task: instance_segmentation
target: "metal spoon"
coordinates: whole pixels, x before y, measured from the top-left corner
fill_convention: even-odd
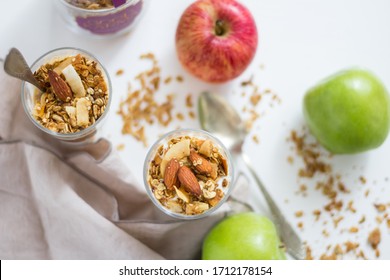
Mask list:
[[[30,83],[35,86],[42,91],[44,91],[44,89],[40,84],[35,78],[25,59],[19,50],[15,48],[12,48],[6,57],[4,63],[4,71],[11,76],[27,82]]]
[[[295,231],[285,218],[279,208],[274,201],[253,168],[248,157],[242,152],[242,147],[246,134],[245,126],[236,110],[224,99],[215,94],[211,94],[207,92],[203,92],[200,96],[198,102],[198,106],[201,128],[212,133],[221,140],[232,153],[234,155],[241,156],[248,169],[255,180],[269,206],[273,220],[280,236],[286,247],[288,253],[295,259],[304,259],[304,248],[301,240]]]

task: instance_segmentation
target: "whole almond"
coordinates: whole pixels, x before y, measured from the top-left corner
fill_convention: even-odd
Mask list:
[[[191,170],[191,169],[186,166],[181,166],[179,169],[178,174],[178,178],[181,184],[185,189],[186,190],[194,195],[199,196],[203,193],[202,192],[199,184],[196,177],[195,176]]]
[[[50,83],[53,88],[53,91],[57,98],[65,102],[69,101],[72,97],[72,92],[70,88],[66,82],[62,79],[60,75],[58,75],[55,71],[51,70],[48,70],[48,74],[49,80]]]
[[[201,174],[205,175],[209,175],[212,173],[213,169],[209,161],[197,153],[196,151],[192,150],[191,150],[189,158],[195,169]]]
[[[177,174],[180,167],[180,164],[176,158],[172,158],[168,163],[165,170],[164,179],[164,183],[168,189],[173,190],[173,186],[176,185],[176,187],[179,187],[177,183]]]

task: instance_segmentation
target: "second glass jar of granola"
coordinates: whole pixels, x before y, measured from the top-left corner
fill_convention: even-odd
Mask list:
[[[138,22],[145,10],[148,0],[56,0],[57,7],[60,14],[70,29],[78,33],[98,37],[111,37],[124,34],[130,31]]]
[[[146,190],[154,204],[162,211],[168,215],[176,218],[188,220],[201,218],[209,215],[219,208],[226,200],[232,191],[233,181],[233,169],[231,157],[229,152],[219,140],[210,134],[202,130],[186,129],[181,129],[166,134],[152,146],[145,160],[144,167],[144,179]]]

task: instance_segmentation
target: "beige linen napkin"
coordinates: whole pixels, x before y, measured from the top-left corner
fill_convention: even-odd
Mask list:
[[[142,185],[137,182],[115,151],[111,152],[103,161],[98,162],[88,154],[81,152],[69,154],[70,150],[64,148],[57,142],[49,139],[30,122],[23,110],[20,100],[20,82],[7,76],[3,71],[3,65],[0,63],[0,92],[2,100],[0,104],[0,168],[0,259],[187,259],[200,258],[202,240],[212,226],[229,213],[247,209],[240,201],[240,196],[245,197],[246,181],[242,180],[241,185],[235,187],[236,196],[209,217],[194,221],[182,221],[171,218],[161,213],[150,201]]]

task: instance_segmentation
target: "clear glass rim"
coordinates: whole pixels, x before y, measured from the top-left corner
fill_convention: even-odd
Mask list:
[[[107,8],[94,10],[90,9],[87,9],[75,6],[71,4],[65,0],[60,0],[64,5],[72,9],[82,12],[86,12],[97,15],[102,14],[116,10],[127,8],[127,7],[139,2],[144,0],[129,0],[124,4],[118,7]]]
[[[21,94],[22,104],[25,112],[33,123],[37,127],[44,132],[52,136],[65,140],[72,140],[86,136],[93,132],[97,125],[103,121],[108,114],[110,108],[112,97],[112,87],[110,78],[106,69],[95,56],[88,52],[82,49],[73,47],[63,47],[51,50],[42,55],[31,64],[30,68],[36,65],[39,61],[47,56],[52,53],[59,51],[74,50],[85,54],[91,58],[96,61],[103,71],[107,80],[109,96],[105,111],[95,123],[88,127],[78,132],[72,133],[58,133],[51,130],[41,125],[37,121],[32,115],[30,111],[27,106],[24,96],[25,96],[25,89],[27,82],[23,81],[21,88]]]
[[[152,201],[157,207],[160,210],[164,213],[172,217],[184,220],[194,220],[209,216],[224,204],[230,195],[234,186],[234,170],[233,161],[231,155],[229,151],[220,140],[208,132],[200,129],[195,129],[185,128],[171,131],[165,134],[158,139],[150,148],[145,158],[143,170],[143,174],[144,184],[147,192],[149,196]],[[202,134],[211,139],[222,149],[225,154],[227,158],[229,169],[229,186],[223,197],[216,206],[213,207],[199,215],[188,215],[177,213],[170,211],[161,204],[154,196],[149,185],[148,180],[148,174],[149,164],[151,161],[153,154],[152,153],[170,137],[177,134],[187,135],[196,134]]]

